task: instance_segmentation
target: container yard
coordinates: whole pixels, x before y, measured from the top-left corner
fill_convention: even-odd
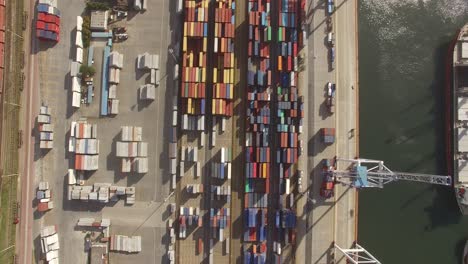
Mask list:
[[[37,57],[39,68],[40,100],[49,106],[41,106],[37,114],[39,147],[48,150],[38,162],[37,177],[51,185],[35,194],[40,203],[36,209],[47,216],[42,222],[34,221],[34,230],[40,230],[41,225],[56,225],[61,232],[52,234],[60,240],[79,246],[43,253],[50,264],[72,258],[81,263],[89,257],[97,264],[99,254],[111,263],[256,263],[293,263],[303,257],[303,243],[311,243],[305,237],[311,226],[304,228],[310,188],[322,189],[323,199],[331,201],[335,187],[327,179],[324,186],[311,187],[309,163],[311,141],[317,139],[327,154],[334,152],[340,135],[339,127],[332,122],[322,123],[313,140],[306,121],[309,99],[307,93],[316,91],[309,84],[303,70],[306,36],[305,29],[306,0],[250,0],[243,2],[232,0],[178,0],[136,1],[129,5],[123,1],[102,10],[69,0],[60,3],[42,0],[35,9],[38,14],[35,30],[39,39],[65,42],[69,49],[60,44]],[[339,101],[334,80],[328,76],[324,103],[322,82],[321,99],[329,117],[334,118]],[[325,37],[327,48],[335,46],[335,33]],[[52,121],[54,116],[67,117],[59,127]],[[95,238],[89,229],[98,229],[101,236]],[[66,63],[59,59],[65,53],[71,59]],[[302,255],[296,258],[296,251],[300,245]],[[69,30],[60,35],[59,28]]]

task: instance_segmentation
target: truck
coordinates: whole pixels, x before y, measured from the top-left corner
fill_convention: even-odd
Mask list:
[[[335,166],[331,164],[334,163],[333,160],[325,159],[322,162],[323,167],[322,170],[322,183],[320,189],[320,194],[323,198],[328,199],[333,197],[334,196],[334,192],[335,180],[332,173],[334,167]]]
[[[334,113],[335,98],[336,86],[334,83],[328,82],[327,85],[327,93],[326,104],[330,112],[330,113]]]
[[[335,67],[335,47],[331,47],[329,50],[329,56],[330,64],[330,68],[332,71]]]
[[[327,0],[327,11],[328,15],[332,15],[335,9],[334,2],[333,0]]]
[[[327,43],[330,47],[334,47],[335,41],[334,37],[334,33],[333,32],[329,32],[327,35]]]

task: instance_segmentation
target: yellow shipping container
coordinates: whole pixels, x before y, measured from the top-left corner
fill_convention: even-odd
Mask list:
[[[202,72],[202,82],[205,82],[206,80],[206,69],[205,68],[201,68]]]
[[[224,83],[230,83],[230,78],[229,69],[225,69],[224,72]]]
[[[189,113],[191,113],[191,109],[192,105],[191,102],[191,98],[187,98],[187,113],[191,114]]]
[[[188,55],[188,61],[189,59],[188,67],[193,67],[193,59],[194,55],[193,57],[193,52],[190,52]]]
[[[234,53],[231,53],[230,56],[231,56],[230,63],[230,68],[234,68]]]
[[[199,52],[199,66],[203,67],[203,57],[204,53],[203,52]]]
[[[205,36],[203,39],[203,51],[206,52],[207,50],[207,39]]]
[[[213,82],[215,83],[219,82],[217,80],[217,68],[213,68]]]
[[[183,38],[183,51],[186,52],[187,50],[187,38],[185,35]]]
[[[190,68],[188,67],[186,67],[185,70],[185,77],[183,81],[186,82],[190,81],[189,80],[189,78],[190,74],[189,76],[190,70],[189,72]]]
[[[234,82],[234,69],[230,69],[230,76],[231,84],[235,83]]]
[[[215,114],[216,112],[216,100],[214,99],[212,99],[212,114]]]

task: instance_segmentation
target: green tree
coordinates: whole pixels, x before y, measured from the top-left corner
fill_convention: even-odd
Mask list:
[[[86,4],[86,9],[87,11],[98,10],[105,11],[110,9],[110,7],[108,3],[106,2],[98,2],[88,1]]]
[[[94,76],[95,72],[96,72],[94,67],[92,66],[85,65],[81,65],[80,68],[80,73],[85,77],[89,76],[90,77]]]
[[[83,44],[84,48],[88,48],[90,44],[91,38],[91,32],[90,25],[91,23],[90,18],[89,16],[85,16],[84,18],[83,16],[82,32],[82,36]]]

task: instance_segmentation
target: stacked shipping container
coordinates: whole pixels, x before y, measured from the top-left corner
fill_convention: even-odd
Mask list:
[[[78,122],[72,122],[69,143],[69,152],[75,153],[75,170],[90,171],[98,169],[99,153],[99,140],[97,140],[97,124],[90,124],[85,121],[80,121]]]
[[[210,226],[212,229],[212,238],[216,238],[220,241],[224,241],[224,229],[229,229],[230,223],[230,209],[228,208],[222,208],[218,209],[212,208],[210,210]]]
[[[214,21],[214,54],[212,98],[212,114],[217,115],[232,116],[232,104],[234,84],[234,47],[235,25],[235,0],[216,0],[215,4]]]
[[[132,172],[141,173],[148,173],[148,143],[142,141],[142,127],[124,126],[123,125],[121,133],[121,140],[123,141],[118,141],[116,145],[116,157],[122,158],[121,163],[121,172],[126,173]]]
[[[271,164],[271,144],[270,140],[271,112],[271,86],[272,70],[270,66],[270,46],[272,29],[270,23],[270,0],[248,0],[248,18],[249,22],[248,29],[248,62],[247,83],[248,87],[247,94],[247,118],[245,152],[245,171],[244,220],[244,243],[250,243],[243,246],[248,249],[244,253],[244,263],[265,263],[266,257],[266,245],[268,222],[268,199]],[[254,249],[263,249],[258,251]]]
[[[50,109],[46,106],[41,106],[40,109],[40,113],[38,117],[39,130],[40,136],[40,148],[43,149],[52,149],[53,147],[53,126],[51,123]]]
[[[40,1],[37,5],[36,35],[37,38],[41,40],[48,41],[58,42],[60,38],[60,12],[56,6],[56,1]]]
[[[279,175],[279,189],[280,193],[279,202],[279,207],[276,212],[276,227],[274,239],[277,246],[274,250],[278,255],[281,255],[281,244],[286,243],[294,243],[295,229],[295,212],[293,208],[294,204],[285,202],[286,201],[293,201],[293,195],[291,192],[291,176],[297,176],[298,148],[298,130],[303,113],[298,94],[298,41],[300,0],[276,0],[278,9],[278,21],[276,49],[277,53],[277,73],[275,76],[277,106],[276,111],[276,132],[277,136],[276,163],[278,167]],[[291,208],[286,210],[282,208]]]
[[[183,32],[182,55],[182,72],[180,82],[180,93],[182,113],[182,129],[187,130],[202,130],[201,127],[204,121],[206,98],[206,89],[205,85],[206,79],[206,72],[208,36],[208,14],[209,0],[193,1],[195,0],[185,0],[184,4],[185,8],[185,12]]]

